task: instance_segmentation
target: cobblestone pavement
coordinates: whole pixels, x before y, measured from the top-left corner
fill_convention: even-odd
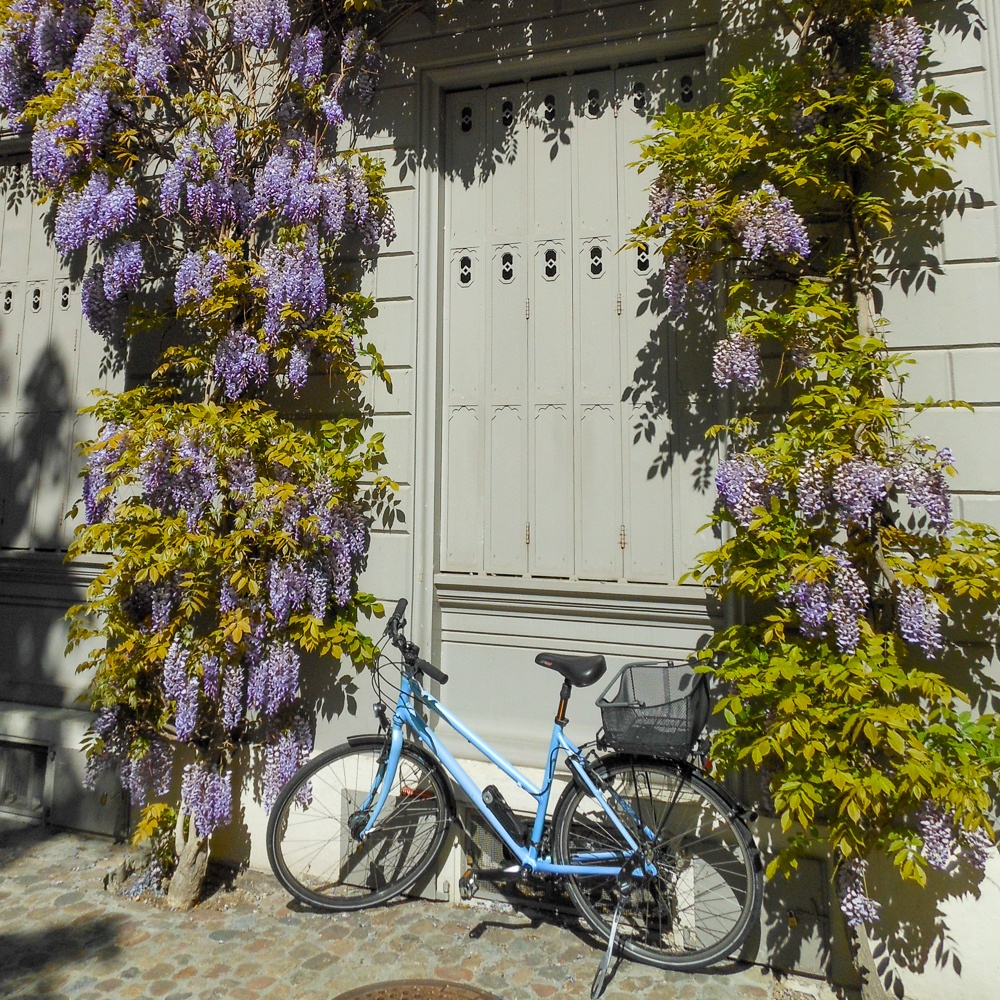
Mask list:
[[[473,985],[507,1000],[586,1000],[600,954],[576,921],[534,917],[528,913],[409,900],[357,914],[329,915],[298,911],[270,875],[246,872],[230,888],[221,888],[191,913],[181,914],[103,890],[103,877],[119,865],[127,849],[98,838],[33,830],[0,835],[0,996],[84,1000],[151,997],[172,1000],[332,1000],[342,992],[369,984],[398,979],[433,979]],[[818,981],[790,977],[780,980],[755,966],[725,967],[703,974],[666,973],[624,960],[604,994],[610,1000],[831,1000],[835,993]]]

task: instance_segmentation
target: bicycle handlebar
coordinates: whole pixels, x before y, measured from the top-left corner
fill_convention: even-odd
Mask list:
[[[443,685],[449,680],[448,675],[432,664],[425,660],[419,658],[419,648],[408,641],[402,633],[402,629],[405,623],[404,615],[408,604],[406,598],[401,598],[397,603],[396,607],[388,620],[383,634],[388,635],[393,644],[402,653],[405,664],[417,672],[424,673]]]
[[[448,682],[449,676],[438,668],[427,661],[416,657],[413,665],[415,669],[426,674],[443,685]]]

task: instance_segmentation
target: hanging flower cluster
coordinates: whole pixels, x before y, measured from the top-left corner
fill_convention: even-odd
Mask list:
[[[887,71],[893,79],[895,97],[906,104],[916,100],[916,80],[919,59],[927,44],[927,37],[923,28],[915,18],[909,15],[902,15],[897,17],[884,19],[873,23],[870,34],[870,55],[872,63],[876,68]]]
[[[828,623],[832,624],[837,648],[842,653],[855,653],[861,638],[859,618],[866,610],[870,599],[869,590],[845,551],[834,546],[822,546],[820,555],[833,563],[832,573],[824,578],[793,583],[789,591],[789,601],[798,614],[803,634],[808,638],[817,638],[826,632]]]

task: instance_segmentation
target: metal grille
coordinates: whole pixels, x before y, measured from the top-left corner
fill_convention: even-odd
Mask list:
[[[9,742],[0,740],[0,811],[39,819],[43,818],[45,775],[47,749],[42,746]]]

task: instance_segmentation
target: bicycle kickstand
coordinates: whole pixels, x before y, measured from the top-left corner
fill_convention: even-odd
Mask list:
[[[595,974],[590,993],[591,1000],[596,1000],[603,994],[617,939],[621,914],[631,889],[631,885],[620,886],[619,897],[612,919],[607,948]]]

